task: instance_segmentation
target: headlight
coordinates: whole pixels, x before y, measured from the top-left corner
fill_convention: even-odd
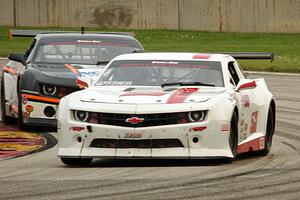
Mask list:
[[[83,122],[85,122],[97,124],[98,122],[98,114],[94,112],[88,112],[84,111],[74,110],[73,112],[75,120]]]
[[[42,88],[44,94],[47,95],[52,96],[56,95],[57,89],[57,87],[52,85],[43,85]]]
[[[89,118],[89,113],[85,111],[80,111],[76,110],[75,112],[74,110],[74,116],[77,121],[88,122]]]
[[[193,112],[189,112],[188,115],[189,121],[194,122],[196,122],[203,121],[205,117],[205,111],[191,111]]]

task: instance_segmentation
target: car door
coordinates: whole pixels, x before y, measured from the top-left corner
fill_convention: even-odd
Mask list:
[[[228,70],[231,77],[231,84],[233,84],[235,88],[235,98],[238,102],[239,120],[238,119],[239,142],[243,141],[257,131],[257,125],[259,118],[258,106],[257,101],[255,94],[255,81],[250,79],[246,79],[243,74],[238,65],[235,61],[233,61],[228,63]]]

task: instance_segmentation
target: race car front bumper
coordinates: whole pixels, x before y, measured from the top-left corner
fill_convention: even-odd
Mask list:
[[[57,125],[56,114],[58,106],[60,99],[56,98],[45,97],[37,95],[27,94],[22,94],[22,107],[23,123],[27,125],[44,126],[49,126],[54,127]]]
[[[107,125],[80,123],[74,123],[58,125],[58,136],[59,148],[58,157],[75,157],[124,158],[162,158],[179,159],[192,158],[196,159],[200,158],[233,157],[232,153],[229,146],[229,129],[224,130],[224,124],[229,124],[226,122],[220,122],[212,120],[206,120],[205,122],[201,122],[181,124],[171,125],[136,128],[123,127]]]

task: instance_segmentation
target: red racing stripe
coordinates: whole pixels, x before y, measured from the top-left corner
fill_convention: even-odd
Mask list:
[[[197,54],[193,56],[193,59],[209,59],[212,54]]]
[[[183,103],[189,96],[195,92],[199,91],[199,89],[197,88],[180,88],[178,89],[174,92],[173,92],[167,101],[168,104],[177,103]]]

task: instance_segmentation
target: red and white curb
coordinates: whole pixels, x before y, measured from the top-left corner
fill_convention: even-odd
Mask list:
[[[16,157],[26,155],[35,151],[45,146],[46,144],[46,140],[42,137],[35,133],[29,132],[21,131],[14,127],[6,125],[0,125],[0,160],[3,159],[7,159]]]

